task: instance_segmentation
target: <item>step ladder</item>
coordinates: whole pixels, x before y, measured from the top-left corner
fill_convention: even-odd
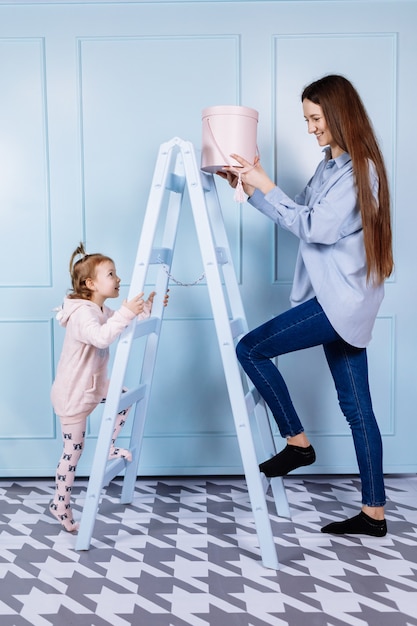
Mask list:
[[[280,569],[267,506],[266,494],[270,485],[278,515],[290,518],[290,513],[282,478],[268,479],[260,473],[252,435],[251,416],[258,431],[263,450],[262,460],[276,454],[274,439],[265,403],[246,376],[242,374],[235,353],[236,342],[248,329],[213,175],[200,171],[192,143],[176,138],[160,145],[140,238],[128,299],[144,290],[149,265],[156,266],[155,297],[151,316],[148,320],[133,321],[120,337],[114,357],[107,398],[105,404],[78,534],[76,550],[89,550],[102,490],[115,477],[125,471],[120,502],[127,504],[133,501],[139,461],[164,309],[163,299],[168,287],[180,212],[185,191],[189,196],[207,284],[236,432],[264,567]],[[130,418],[132,425],[130,448],[133,457],[130,463],[122,459],[107,460],[117,413],[131,406]],[[123,392],[126,371],[133,342],[146,336],[141,373],[138,386]],[[165,209],[161,247],[153,247],[163,205]]]

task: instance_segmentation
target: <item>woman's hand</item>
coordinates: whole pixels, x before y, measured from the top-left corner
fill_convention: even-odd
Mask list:
[[[215,173],[225,179],[233,189],[236,189],[238,181],[238,174],[233,171],[228,169],[228,171],[219,171]],[[243,190],[249,198],[254,192],[255,188],[247,184],[241,178],[242,182]]]
[[[242,168],[235,166],[224,166],[224,172],[217,172],[221,177],[226,179],[233,188],[235,188],[237,184],[239,175],[240,175],[244,191],[250,197],[253,193],[255,189],[259,189],[262,193],[266,194],[275,187],[275,183],[271,180],[262,167],[258,156],[253,164],[250,163],[242,157],[236,154],[231,154],[230,156],[239,163],[241,164]]]

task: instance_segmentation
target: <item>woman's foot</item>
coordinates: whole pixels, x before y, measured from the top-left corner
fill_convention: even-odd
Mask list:
[[[70,505],[62,505],[62,502],[58,505],[52,501],[49,506],[49,510],[52,516],[58,520],[65,530],[69,532],[73,532],[78,531],[79,527],[79,523],[74,521]]]
[[[321,532],[340,535],[347,534],[362,534],[377,537],[384,537],[387,533],[387,525],[385,519],[380,520],[372,518],[363,511],[361,511],[358,515],[343,521],[330,523],[321,529]]]
[[[132,453],[128,450],[123,448],[119,448],[115,447],[112,445],[110,448],[108,459],[109,460],[115,459],[122,458],[129,462],[132,461]]]
[[[304,447],[287,444],[287,446],[279,453],[270,459],[259,465],[259,469],[268,477],[284,476],[291,471],[303,466],[307,466],[315,462],[316,458],[314,449],[310,444],[308,447]]]

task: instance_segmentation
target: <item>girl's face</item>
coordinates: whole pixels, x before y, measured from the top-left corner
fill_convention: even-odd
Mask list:
[[[321,106],[316,104],[306,98],[302,103],[303,107],[304,117],[308,125],[308,132],[311,134],[315,134],[319,145],[323,147],[330,146],[332,158],[336,158],[344,152],[335,142],[326,122]]]
[[[117,276],[116,269],[113,262],[108,261],[104,261],[96,267],[95,277],[87,279],[88,282],[87,287],[91,290],[92,294],[91,300],[101,307],[107,298],[116,298],[119,294],[120,278]]]

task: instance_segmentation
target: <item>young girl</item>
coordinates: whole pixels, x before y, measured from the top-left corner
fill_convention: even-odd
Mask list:
[[[51,393],[52,404],[61,424],[63,440],[63,452],[57,467],[55,496],[49,507],[51,513],[68,532],[76,531],[80,525],[74,521],[71,510],[70,497],[78,461],[83,451],[87,417],[106,396],[108,385],[107,367],[109,358],[109,346],[137,315],[142,319],[150,316],[155,292],[150,293],[148,300],[144,301],[142,292],[129,301],[125,300],[119,310],[113,311],[104,304],[108,298],[117,298],[119,294],[120,279],[117,275],[113,260],[101,254],[87,254],[82,243],[71,256],[70,267],[72,290],[65,299],[57,318],[66,331],[63,347]],[[119,414],[115,425],[109,459],[121,457],[131,461],[131,451],[115,447],[115,442],[128,414],[129,408]],[[76,257],[81,255],[80,259],[74,262]]]
[[[328,524],[322,531],[327,533],[384,536],[387,531],[384,515],[385,495],[382,462],[382,440],[373,410],[369,388],[366,347],[370,341],[373,325],[384,294],[384,280],[391,274],[393,267],[388,181],[382,155],[362,101],[353,85],[344,76],[328,75],[310,84],[304,89],[301,99],[308,130],[324,150],[324,157],[304,191],[292,200],[270,179],[258,162],[253,166],[238,155],[232,155],[242,166],[241,171],[229,167],[227,174],[221,174],[234,187],[241,181],[252,205],[300,240],[291,298],[292,308],[249,333],[237,345],[237,355],[242,366],[268,404],[287,444],[280,453],[260,465],[260,470],[268,476],[284,475],[293,470],[314,463],[315,453],[292,402],[283,378],[271,359],[279,355],[322,344],[337,391],[340,405],[352,432],[362,485],[362,511],[349,519]]]

